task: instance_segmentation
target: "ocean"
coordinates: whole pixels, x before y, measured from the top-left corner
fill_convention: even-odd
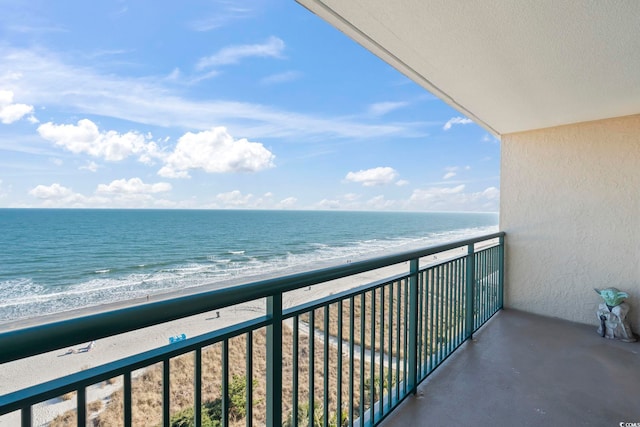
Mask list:
[[[389,212],[210,210],[106,210],[64,209],[0,209],[0,323],[121,301],[205,285],[226,286],[259,275],[285,275],[295,271],[308,270],[386,254],[410,250],[498,231],[498,215],[494,213],[435,213]]]

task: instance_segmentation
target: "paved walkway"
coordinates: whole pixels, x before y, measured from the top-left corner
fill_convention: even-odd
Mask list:
[[[299,325],[299,333],[305,336],[309,336],[309,323],[300,320]],[[315,328],[314,333],[315,339],[322,344],[324,341],[325,334],[322,330]],[[349,352],[349,340],[342,340],[342,351],[343,355],[348,356]],[[339,343],[338,337],[330,335],[328,337],[329,344],[336,349]],[[354,359],[359,360],[361,355],[361,349],[359,345],[354,344]],[[364,360],[370,362],[372,357],[371,350],[365,347],[364,354]],[[375,364],[380,364],[380,352],[375,352],[373,355]],[[383,366],[388,367],[389,358],[387,354],[383,354]],[[284,321],[293,331],[293,319],[289,318]],[[391,358],[392,367],[396,367],[396,357]],[[401,371],[403,366],[402,359],[400,359],[400,365]]]

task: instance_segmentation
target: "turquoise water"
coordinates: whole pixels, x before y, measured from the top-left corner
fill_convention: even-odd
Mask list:
[[[164,210],[0,209],[0,322],[15,320],[192,287],[220,283],[260,274],[288,274],[293,269],[310,269],[388,253],[398,252],[497,231],[498,214],[458,213],[342,212],[326,211]]]

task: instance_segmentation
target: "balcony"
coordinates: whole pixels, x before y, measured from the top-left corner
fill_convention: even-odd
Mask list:
[[[14,363],[24,363],[27,358],[54,351],[50,370],[54,370],[55,356],[66,356],[65,349],[95,340],[99,347],[118,334],[158,327],[196,315],[206,315],[215,320],[226,310],[248,303],[257,314],[249,320],[237,320],[199,335],[177,335],[165,345],[34,385],[20,386],[0,397],[0,425],[46,425],[53,420],[55,425],[294,425],[378,425],[415,391],[417,386],[502,307],[504,232],[468,240],[229,288],[0,333],[0,361],[8,374]],[[311,287],[335,289],[335,281],[347,279],[351,285],[316,299],[301,298]],[[50,408],[63,402],[72,409],[51,416]],[[97,390],[113,390],[104,397],[95,398]]]
[[[381,425],[388,426],[454,425],[499,426],[519,425],[528,426],[551,426],[570,425],[603,426],[638,422],[640,418],[638,386],[640,382],[640,349],[638,345],[604,339],[597,336],[595,327],[537,315],[521,311],[506,309],[498,313],[424,382],[418,386],[416,396],[405,400]]]
[[[637,386],[640,382],[640,352],[637,345],[598,338],[594,327],[510,309],[502,310],[504,232],[469,240],[236,287],[3,333],[0,337],[1,357],[5,373],[25,358],[59,349],[98,339],[100,346],[110,336],[200,314],[214,319],[231,306],[250,303],[264,312],[248,321],[236,321],[197,336],[176,336],[163,346],[31,386],[21,386],[0,397],[0,425],[108,425],[278,425],[295,426],[446,425],[605,425],[640,421]],[[323,288],[345,279],[361,278],[355,286],[311,300],[298,297],[313,287]],[[149,405],[140,395],[154,386],[158,406]],[[61,396],[68,396],[67,410],[52,414],[50,408],[61,403]],[[100,408],[96,408],[96,391],[103,389]],[[187,363],[187,379],[178,378]]]

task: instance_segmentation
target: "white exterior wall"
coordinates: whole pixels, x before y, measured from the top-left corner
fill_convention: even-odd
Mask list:
[[[596,308],[601,299],[592,289],[613,286],[629,293],[631,307],[630,320],[634,332],[640,332],[640,115],[630,116],[512,134],[502,136],[500,227],[507,233],[505,296],[505,306],[582,323],[597,325]]]

